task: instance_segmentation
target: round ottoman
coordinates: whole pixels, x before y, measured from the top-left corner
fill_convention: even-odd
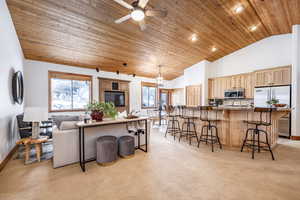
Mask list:
[[[135,151],[135,138],[131,136],[127,135],[123,136],[122,135],[119,139],[118,144],[119,142],[119,156],[124,157],[126,157],[134,155]]]
[[[96,140],[97,156],[97,160],[96,158],[97,163],[102,164],[110,163],[117,160],[118,156],[118,148],[117,137],[113,136],[101,136]]]

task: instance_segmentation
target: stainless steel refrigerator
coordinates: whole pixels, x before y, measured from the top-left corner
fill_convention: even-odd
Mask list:
[[[275,98],[275,99],[279,100],[279,104],[286,104],[286,107],[289,108],[291,107],[291,86],[276,86],[274,87],[263,87],[255,88],[254,91],[254,106],[257,107],[269,107],[268,103],[267,105],[267,101],[268,101]],[[288,114],[286,116],[282,117],[279,121],[279,135],[282,136],[286,137],[290,137],[291,129],[291,120],[290,122],[291,116],[292,115]]]

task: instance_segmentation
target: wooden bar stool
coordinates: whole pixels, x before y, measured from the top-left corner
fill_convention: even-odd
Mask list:
[[[170,105],[165,105],[164,108],[167,114],[167,120],[168,118],[166,133],[165,131],[165,136],[166,138],[168,133],[169,133],[174,136],[174,141],[176,138],[177,133],[181,133],[180,125],[178,119],[179,116],[177,115],[175,111],[175,107],[174,107]]]
[[[193,108],[189,108],[185,106],[182,106],[180,107],[181,111],[181,117],[184,121],[182,125],[182,129],[180,134],[179,141],[179,143],[182,137],[186,137],[187,140],[189,140],[189,144],[191,145],[191,141],[194,136],[197,140],[197,142],[199,141],[196,129],[196,126],[194,120],[198,118],[194,115],[194,110]]]
[[[271,122],[272,112],[275,108],[260,108],[256,107],[255,109],[254,107],[254,113],[259,113],[259,120],[245,120],[244,123],[248,125],[252,125],[256,128],[248,128],[246,132],[246,135],[241,148],[241,152],[243,152],[244,147],[246,146],[252,149],[252,159],[254,159],[255,150],[256,151],[260,153],[262,149],[263,150],[269,151],[273,160],[275,160],[274,156],[269,143],[267,131],[261,129],[262,126],[267,127],[271,126],[272,124]],[[260,135],[262,134],[266,135],[265,136],[265,141],[261,141]],[[249,133],[250,132],[252,132],[250,139],[248,139]],[[247,114],[247,119],[248,117],[248,112]]]
[[[222,120],[218,120],[217,113],[217,111],[214,111],[212,106],[201,106],[199,107],[200,113],[200,120],[206,124],[202,126],[200,138],[198,142],[198,148],[199,146],[201,141],[206,143],[207,144],[211,144],[212,152],[214,152],[214,144],[218,143],[220,148],[221,149],[222,149],[222,145],[219,138],[218,133],[217,123]],[[215,116],[213,118],[213,112],[215,112]],[[213,128],[215,131],[215,136],[213,133]],[[204,130],[206,127],[206,133],[205,135]]]

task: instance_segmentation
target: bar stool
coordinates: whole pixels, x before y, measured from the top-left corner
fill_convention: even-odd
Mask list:
[[[255,151],[261,152],[261,150],[265,150],[270,152],[271,154],[272,160],[276,160],[275,159],[268,140],[268,135],[267,131],[261,129],[260,130],[261,126],[268,127],[272,125],[271,120],[271,119],[273,108],[260,108],[256,107],[255,109],[254,107],[254,113],[259,113],[259,121],[252,120],[248,120],[248,119],[243,122],[247,124],[248,125],[246,126],[251,125],[255,126],[255,128],[248,128],[246,132],[246,135],[244,139],[243,144],[241,148],[241,152],[243,152],[243,148],[246,146],[252,149],[252,159],[254,159],[254,155]],[[260,138],[260,133],[265,134],[265,141],[261,141]],[[249,133],[251,130],[252,134],[248,140]],[[248,117],[248,112],[247,114],[247,119]]]
[[[193,108],[189,108],[185,106],[181,106],[180,108],[181,112],[181,117],[184,121],[182,125],[182,129],[180,134],[179,141],[179,143],[182,137],[186,137],[187,140],[189,140],[189,144],[191,145],[191,139],[196,136],[197,142],[199,141],[196,129],[196,126],[194,120],[198,118],[195,116],[194,115],[194,110]]]
[[[217,111],[214,111],[212,106],[201,106],[199,107],[200,113],[200,120],[206,124],[202,126],[200,138],[198,142],[198,146],[199,148],[200,144],[201,141],[206,143],[206,144],[210,143],[212,148],[212,152],[214,152],[214,144],[218,143],[220,148],[221,149],[222,149],[222,145],[219,138],[218,133],[217,122],[221,121],[222,120],[218,120],[217,113]],[[211,118],[212,114],[210,116],[209,114],[213,112],[215,112],[215,117],[213,118]],[[213,133],[213,129],[215,129],[215,136]],[[206,133],[205,135],[204,130],[206,127]]]
[[[180,125],[178,119],[178,115],[176,115],[175,111],[175,107],[174,107],[170,105],[165,105],[164,108],[167,114],[168,123],[167,124],[167,128],[165,133],[165,137],[167,137],[168,132],[169,133],[174,136],[174,141],[176,138],[177,133],[181,133]]]

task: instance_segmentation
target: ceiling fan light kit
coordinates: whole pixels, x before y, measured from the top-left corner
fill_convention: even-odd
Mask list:
[[[131,18],[136,21],[140,21],[144,19],[145,18],[145,14],[143,10],[139,9],[135,9],[135,10],[131,12]]]
[[[116,24],[119,24],[130,19],[132,19],[135,21],[139,22],[140,29],[143,31],[146,29],[146,24],[144,19],[147,17],[151,17],[155,16],[160,17],[166,17],[167,15],[167,11],[163,10],[156,10],[146,9],[147,4],[149,0],[138,0],[132,3],[133,4],[128,4],[128,3],[122,0],[114,0],[115,2],[128,9],[132,12],[131,13],[127,15],[116,20],[115,21]]]

